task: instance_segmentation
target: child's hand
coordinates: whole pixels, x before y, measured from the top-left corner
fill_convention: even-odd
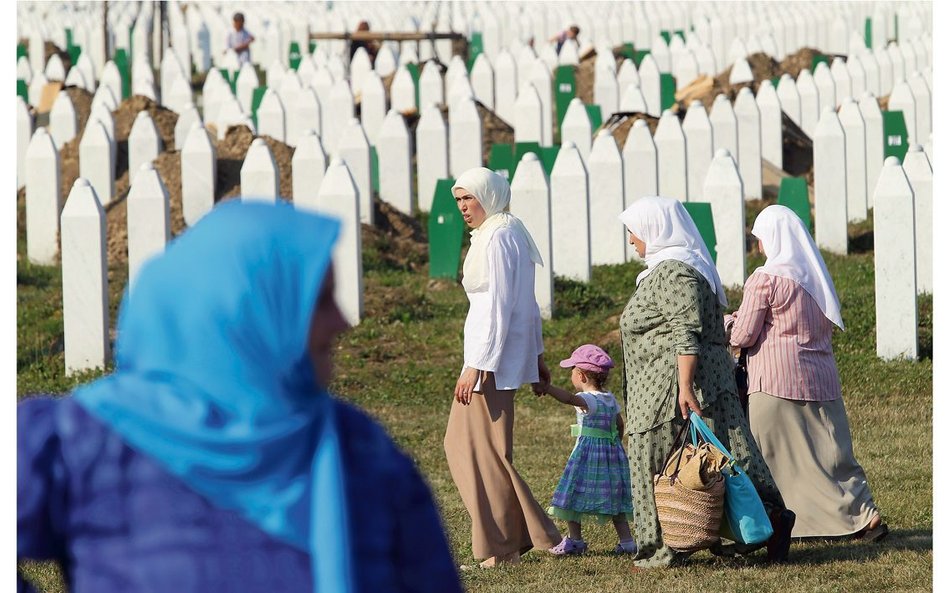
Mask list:
[[[549,383],[546,381],[540,381],[532,384],[532,388],[535,395],[539,397],[546,394]]]

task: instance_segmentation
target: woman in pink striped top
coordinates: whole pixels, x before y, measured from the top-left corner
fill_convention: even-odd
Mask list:
[[[750,426],[787,506],[797,513],[793,537],[856,535],[875,542],[889,533],[873,501],[865,473],[854,456],[849,425],[841,395],[841,386],[832,348],[833,325],[844,329],[835,287],[815,243],[798,216],[785,206],[773,205],[760,212],[752,231],[768,261],[747,279],[740,310],[724,319],[733,348],[747,348],[748,390],[748,411]]]

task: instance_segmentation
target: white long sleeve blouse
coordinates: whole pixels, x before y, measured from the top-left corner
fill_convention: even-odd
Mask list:
[[[535,269],[527,241],[512,228],[501,228],[494,232],[487,246],[489,282],[487,290],[467,293],[470,305],[464,328],[464,367],[493,372],[497,390],[518,389],[523,383],[532,383],[539,380],[537,358],[543,352],[542,325],[539,308],[534,295]]]

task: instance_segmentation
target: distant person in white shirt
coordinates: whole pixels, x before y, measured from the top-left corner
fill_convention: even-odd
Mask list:
[[[236,12],[233,17],[233,24],[234,30],[228,34],[227,42],[229,48],[236,52],[240,64],[250,63],[250,53],[249,46],[255,39],[244,27],[245,18],[242,12]]]

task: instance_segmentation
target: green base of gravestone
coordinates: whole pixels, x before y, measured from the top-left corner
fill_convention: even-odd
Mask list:
[[[602,125],[602,117],[601,106],[594,104],[590,105],[586,104],[585,107],[591,125],[591,129],[595,135],[595,133]]]
[[[302,58],[300,47],[297,41],[292,41],[289,46],[289,52],[288,56],[290,67],[295,72],[298,68]]]
[[[419,83],[420,79],[420,70],[418,65],[414,63],[406,63],[406,68],[409,72],[413,80],[415,91],[415,102],[419,114],[425,106],[420,104],[420,87]]]
[[[561,146],[557,144],[549,147],[540,147],[540,153],[538,156],[540,160],[547,177],[551,176],[552,169]]]
[[[676,80],[672,75],[667,73],[660,73],[661,110],[670,109],[675,104]]]
[[[125,99],[131,96],[131,78],[129,70],[128,54],[121,48],[116,50],[113,60],[117,67],[120,73],[122,85],[122,99]]]
[[[468,51],[469,55],[466,66],[469,73],[470,73],[477,58],[483,51],[483,38],[480,32],[473,33],[469,42]]]
[[[457,281],[461,259],[461,251],[463,242],[464,222],[451,191],[454,179],[438,179],[436,186],[428,222],[429,244],[429,277],[434,278],[448,278]]]
[[[901,110],[883,111],[884,141],[884,157],[895,156],[902,162],[908,149],[908,136],[904,116]]]
[[[254,89],[253,92],[251,106],[251,117],[256,128],[257,125],[257,112],[268,87],[263,85]]]
[[[370,146],[370,169],[371,185],[372,191],[376,194],[378,194],[380,190],[379,177],[379,167],[377,150],[375,146]]]
[[[17,44],[17,59],[19,60],[20,57],[28,57],[28,49],[26,45],[21,44]]]
[[[511,180],[513,179],[517,166],[518,168],[519,163],[524,155],[529,152],[533,152],[539,159],[541,156],[541,148],[538,142],[521,142],[515,144],[514,149],[513,171],[511,173]]]
[[[805,179],[801,177],[788,177],[782,179],[779,190],[777,204],[785,206],[791,209],[799,217],[806,227],[812,233],[813,231],[808,190]]]
[[[686,202],[682,204],[693,220],[714,262],[716,262],[716,239],[711,204],[702,202]]]
[[[492,170],[503,176],[509,181],[513,179],[514,165],[514,157],[513,148],[510,144],[504,143],[498,143],[491,146],[488,162],[488,167]]]
[[[17,95],[22,97],[25,102],[29,103],[28,90],[28,86],[24,79],[17,79]]]
[[[829,68],[830,64],[829,58],[825,55],[817,53],[813,57],[811,63],[811,72],[815,72],[816,66],[821,62],[825,63]]]
[[[572,100],[576,95],[576,66],[564,65],[556,67],[554,86],[555,105],[557,112],[557,126],[561,126],[569,105]]]
[[[637,68],[641,66],[642,59],[647,55],[651,53],[649,49],[644,50],[635,50],[633,59]]]

